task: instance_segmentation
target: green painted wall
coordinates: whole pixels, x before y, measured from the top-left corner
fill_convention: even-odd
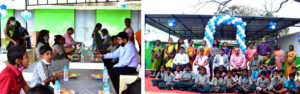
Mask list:
[[[1,32],[3,35],[4,26],[5,28],[8,18],[14,16],[14,10],[12,9],[7,9],[7,15],[1,18]]]
[[[109,32],[110,35],[115,35],[122,31],[125,27],[124,20],[126,18],[131,18],[131,11],[129,10],[108,10],[98,9],[100,10],[96,10],[96,23],[101,23],[103,26],[103,28],[107,28]]]
[[[74,27],[75,20],[74,18],[75,14],[74,13],[74,9],[35,9],[34,15],[35,20],[34,29],[35,31],[39,31],[43,29],[45,29],[49,30],[51,34],[64,34],[69,27]]]

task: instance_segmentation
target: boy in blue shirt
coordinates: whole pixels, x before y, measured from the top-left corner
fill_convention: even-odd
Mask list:
[[[298,86],[295,80],[294,81],[295,76],[296,75],[292,73],[290,74],[289,75],[289,80],[287,80],[287,83],[286,81],[285,86],[288,90],[288,92],[292,93],[293,94],[298,94],[298,89],[297,91]]]

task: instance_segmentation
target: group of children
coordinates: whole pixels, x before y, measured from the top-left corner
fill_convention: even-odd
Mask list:
[[[289,75],[287,80],[284,74],[284,70],[272,70],[271,75],[267,71],[267,67],[262,67],[262,69],[257,72],[252,71],[254,70],[242,69],[234,69],[227,71],[221,64],[214,72],[214,76],[211,80],[206,72],[206,68],[202,66],[197,69],[199,73],[195,74],[191,69],[190,65],[187,65],[183,71],[181,70],[180,66],[176,66],[176,69],[173,73],[170,67],[166,68],[163,66],[160,67],[160,71],[157,74],[155,79],[152,79],[152,83],[154,86],[158,86],[158,88],[168,90],[173,89],[193,91],[197,92],[206,93],[252,93],[256,92],[257,93],[270,94],[274,93],[279,94],[287,93],[298,94],[298,89],[297,83],[300,79],[299,79],[296,66],[292,68],[293,72]]]

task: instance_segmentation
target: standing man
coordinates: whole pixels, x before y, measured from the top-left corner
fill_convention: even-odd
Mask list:
[[[285,52],[282,50],[281,49],[280,45],[277,45],[276,50],[277,48],[276,54],[275,52],[275,57],[277,70],[281,70],[283,67],[285,60]]]
[[[66,30],[68,31],[64,34],[65,42],[64,46],[67,53],[68,52],[73,51],[77,48],[76,47],[78,44],[81,45],[81,42],[76,42],[72,37],[72,36],[74,33],[74,29],[71,27],[70,27]]]
[[[128,37],[129,40],[134,44],[135,44],[134,37],[134,32],[132,28],[131,27],[131,19],[129,18],[127,18],[124,20],[126,28],[125,27],[123,31],[127,33]]]
[[[266,41],[264,37],[263,36],[262,41],[261,43],[257,45],[257,49],[259,56],[258,64],[259,63],[260,63],[264,60],[265,60],[267,53],[269,50],[271,52],[270,48],[268,44],[266,44]]]
[[[100,58],[109,59],[119,58],[119,59],[118,63],[113,66],[112,72],[110,75],[112,81],[115,89],[116,89],[116,92],[119,92],[119,78],[121,74],[132,74],[136,73],[136,69],[138,65],[138,53],[133,43],[129,40],[126,32],[120,32],[117,36],[117,41],[120,46],[118,49],[111,53],[108,53],[104,55],[100,54],[99,56]]]

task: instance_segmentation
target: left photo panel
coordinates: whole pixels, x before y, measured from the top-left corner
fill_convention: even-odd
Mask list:
[[[0,67],[0,94],[141,94],[141,80],[144,70],[142,66],[141,59],[141,0],[0,0],[0,30],[1,34]]]

